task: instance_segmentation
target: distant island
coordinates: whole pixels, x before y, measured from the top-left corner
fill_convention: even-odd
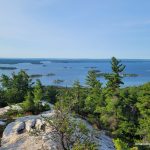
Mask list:
[[[29,76],[32,78],[39,78],[45,76],[49,77],[50,76],[55,76],[55,74],[53,73],[49,73],[45,75],[39,74],[33,74]]]
[[[110,73],[106,73],[102,72],[99,70],[90,70],[96,73],[97,77],[104,77],[110,75]],[[121,76],[124,77],[138,77],[139,75],[138,74],[130,73],[122,73]]]
[[[0,70],[16,70],[18,68],[14,67],[0,67]]]

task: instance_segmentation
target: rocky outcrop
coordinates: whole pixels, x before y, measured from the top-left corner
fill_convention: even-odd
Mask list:
[[[101,131],[101,133],[99,137],[100,149],[101,150],[115,150],[114,145],[111,138],[105,134],[105,131]]]
[[[26,150],[24,149],[33,150],[38,150],[42,149],[51,150],[57,150],[61,149],[61,146],[57,143],[53,141],[50,141],[48,135],[50,135],[51,128],[49,128],[45,129],[45,132],[42,132],[44,128],[45,124],[45,123],[40,115],[36,115],[38,116],[30,116],[19,118],[15,121],[9,124],[8,124],[3,133],[2,140],[1,138],[1,142],[2,148],[1,146],[0,150]],[[49,115],[52,115],[53,113],[52,111]],[[39,132],[41,132],[41,134],[37,135]],[[48,114],[44,114],[47,116]],[[35,131],[36,133],[32,132]]]
[[[62,150],[60,139],[56,134],[54,139],[54,135],[52,135],[52,130],[51,128],[46,126],[46,123],[41,115],[37,115],[38,116],[30,116],[19,118],[15,121],[9,124],[8,124],[3,133],[2,142],[1,141],[2,148],[1,146],[0,150],[42,150],[40,149],[49,150]],[[96,131],[95,134],[95,139],[98,145],[100,150],[115,150],[114,147],[112,140],[112,139],[107,136],[106,136],[104,132]],[[91,130],[94,130],[92,126],[85,121],[86,120],[79,119],[79,121],[81,121],[86,124],[87,128]],[[48,117],[48,116],[52,116],[54,115],[54,111],[49,111],[42,114],[42,115]]]

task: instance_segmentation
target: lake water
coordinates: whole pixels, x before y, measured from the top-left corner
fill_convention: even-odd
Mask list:
[[[80,59],[76,60],[64,59],[63,60],[59,59],[0,59],[0,67],[15,67],[18,69],[12,70],[5,70],[1,68],[0,71],[0,75],[2,74],[11,75],[12,72],[16,72],[16,73],[22,69],[26,70],[26,71],[29,75],[33,75],[37,74],[44,75],[38,78],[39,79],[40,79],[44,85],[55,85],[68,86],[72,86],[72,85],[75,80],[79,80],[83,86],[85,83],[85,79],[88,71],[92,68],[96,70],[100,70],[102,72],[111,72],[110,60],[102,60]],[[125,82],[124,86],[129,86],[140,85],[142,84],[150,81],[150,60],[122,60],[122,63],[126,65],[126,69],[125,69],[124,73],[134,74],[138,74],[138,77],[126,77],[122,80]],[[59,80],[57,79],[65,81],[58,84],[54,83],[54,80]],[[106,83],[105,79],[102,77],[98,79],[105,84]],[[47,74],[51,74],[50,73],[56,74],[53,76],[47,76]],[[37,78],[32,79],[35,81]]]

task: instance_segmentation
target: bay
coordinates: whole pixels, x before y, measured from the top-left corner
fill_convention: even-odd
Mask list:
[[[25,70],[28,74],[33,76],[33,81],[37,80],[35,79],[40,79],[43,84],[46,85],[55,85],[71,87],[72,85],[75,80],[79,80],[83,86],[84,84],[85,86],[85,79],[88,71],[91,70],[98,70],[102,72],[103,73],[107,73],[111,72],[111,68],[110,61],[109,59],[60,59],[10,59],[6,58],[8,59],[0,59],[0,75],[5,74],[10,76],[13,72],[17,73],[21,70]],[[139,76],[135,77],[124,77],[123,82],[124,80],[124,84],[123,87],[140,85],[150,81],[150,60],[126,59],[122,59],[122,63],[126,65],[126,69],[125,69],[124,73],[129,74],[136,74]],[[103,77],[100,77],[99,80],[105,85],[106,81]]]

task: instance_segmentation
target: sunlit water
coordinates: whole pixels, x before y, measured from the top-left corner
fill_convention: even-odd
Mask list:
[[[62,60],[58,59],[58,60],[53,59],[49,60],[43,59],[44,60],[40,59],[37,60],[36,64],[33,64],[31,59],[23,61],[20,63],[19,59],[15,59],[11,60],[11,62],[7,59],[0,59],[0,67],[15,67],[18,69],[14,70],[1,70],[0,68],[0,75],[2,74],[11,75],[12,72],[17,72],[23,69],[30,75],[38,74],[43,75],[43,76],[39,78],[44,85],[53,85],[68,86],[72,86],[72,85],[75,80],[79,80],[83,86],[84,84],[85,86],[85,79],[88,71],[92,68],[96,70],[100,70],[102,72],[109,72],[111,71],[110,60],[67,60],[69,59]],[[147,82],[150,81],[150,60],[122,60],[122,63],[126,65],[126,68],[124,73],[134,74],[138,74],[140,76],[136,77],[126,77],[122,80],[125,82],[124,86],[130,86],[139,85]],[[54,83],[54,80],[63,80],[65,81],[58,84]],[[105,84],[106,83],[105,79],[102,77],[98,79]],[[56,75],[54,76],[45,76],[50,73],[54,73]],[[37,78],[32,79],[35,81]],[[38,63],[37,62],[42,62],[40,63],[42,64]]]

